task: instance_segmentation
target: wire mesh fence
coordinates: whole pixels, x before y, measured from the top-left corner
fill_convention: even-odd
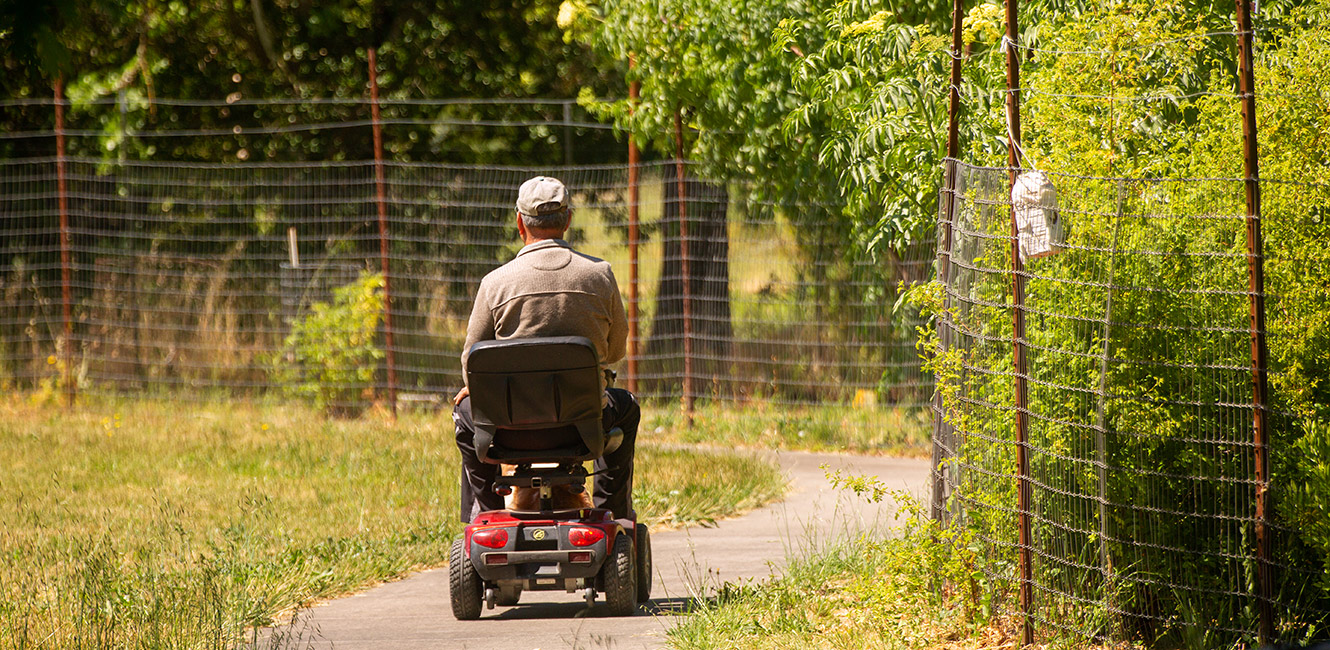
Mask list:
[[[886,259],[867,258],[841,229],[838,205],[765,201],[760,178],[711,178],[689,163],[681,201],[674,160],[642,163],[633,204],[626,163],[568,165],[570,128],[517,122],[466,128],[536,129],[550,156],[539,165],[421,162],[423,148],[383,164],[384,235],[380,233],[374,160],[241,161],[234,146],[212,161],[197,159],[236,134],[177,132],[171,155],[156,155],[134,134],[80,133],[69,158],[27,155],[0,160],[0,384],[50,393],[167,393],[174,398],[271,394],[317,395],[353,410],[387,398],[391,356],[400,400],[438,402],[461,386],[459,357],[476,284],[519,249],[512,207],[517,185],[534,174],[557,175],[573,190],[573,246],[610,261],[638,320],[634,375],[620,374],[648,402],[667,404],[684,393],[684,320],[691,326],[691,383],[703,409],[776,406],[791,428],[853,429],[869,442],[907,413],[927,412],[936,373],[940,500],[952,521],[976,532],[986,548],[986,576],[999,594],[1016,588],[1022,551],[1031,558],[1035,616],[1042,634],[1208,647],[1256,638],[1259,603],[1256,575],[1263,562],[1275,571],[1274,607],[1284,636],[1330,624],[1323,506],[1298,485],[1324,474],[1330,451],[1299,443],[1330,412],[1315,389],[1327,371],[1327,251],[1330,187],[1264,181],[1271,387],[1274,553],[1258,555],[1247,274],[1241,180],[1091,178],[1053,174],[1070,237],[1062,254],[1030,262],[1024,273],[1028,443],[1017,439],[1008,169],[957,165],[955,193],[942,192],[938,238],[914,242]],[[900,289],[933,281],[935,257],[942,262],[946,309],[936,321],[941,354],[924,370],[917,354],[919,318],[897,307]],[[364,280],[381,269],[386,238],[394,345],[387,346],[382,318],[371,317],[369,339],[338,346],[349,322],[384,311],[366,298]],[[1029,453],[1030,544],[1019,543],[1017,449]],[[439,130],[421,119],[386,128],[387,145]],[[686,248],[678,227],[681,204],[689,224]],[[122,153],[97,155],[109,136]],[[49,130],[21,140],[51,143]],[[1017,603],[1000,599],[998,608],[1017,614]]]
[[[1292,412],[1314,409],[1301,382],[1326,308],[1324,230],[1330,187],[1268,182],[1265,212],[1273,422],[1270,445],[1275,511],[1266,521],[1277,537],[1272,554],[1264,558],[1256,546],[1257,446],[1253,438],[1252,357],[1243,180],[1092,178],[1052,174],[1068,243],[1057,256],[1028,260],[1024,270],[1025,360],[1027,440],[1019,439],[1014,357],[1010,170],[956,164],[954,193],[943,192],[939,220],[945,301],[939,325],[939,478],[951,521],[974,532],[986,548],[986,574],[1000,593],[1014,593],[1021,581],[1020,564],[1029,561],[1035,626],[1042,638],[1063,636],[1188,647],[1217,647],[1256,642],[1262,598],[1256,579],[1263,562],[1275,572],[1273,600],[1281,639],[1323,632],[1330,616],[1324,588],[1325,562],[1306,523],[1308,505],[1298,500],[1309,456],[1294,444],[1311,424]],[[1029,543],[1020,543],[1018,491],[1022,480],[1029,485]],[[1025,447],[1029,472],[1022,477],[1016,454]],[[999,606],[1015,616],[1022,613],[1013,597]]]
[[[378,105],[385,147],[390,158],[399,161],[445,161],[458,164],[516,163],[569,166],[622,160],[625,147],[611,125],[598,121],[573,99],[536,100],[459,98],[443,99],[382,98],[372,103],[369,97],[314,98],[246,97],[238,93],[223,99],[172,99],[125,95],[67,100],[33,98],[0,100],[0,154],[9,159],[54,156],[56,124],[54,106],[59,103],[66,109],[60,124],[69,155],[124,160],[239,163],[373,160],[372,106]]]
[[[483,275],[510,259],[520,247],[512,208],[518,184],[535,173],[560,177],[571,189],[574,214],[569,240],[578,249],[611,261],[627,303],[630,283],[637,279],[637,377],[620,373],[644,398],[661,402],[681,396],[683,381],[683,286],[676,164],[669,160],[639,164],[637,268],[630,270],[628,172],[627,164],[506,166],[385,161],[384,197],[394,345],[386,349],[381,322],[371,345],[350,351],[319,346],[336,338],[326,317],[343,305],[353,315],[356,297],[343,289],[381,268],[375,161],[263,162],[189,162],[74,156],[63,159],[66,190],[60,192],[56,157],[0,160],[0,378],[10,386],[98,391],[168,391],[177,396],[313,391],[359,406],[387,398],[386,357],[395,361],[396,388],[405,400],[438,401],[461,386],[459,358],[475,289]],[[894,312],[899,284],[929,280],[934,244],[922,241],[892,262],[857,255],[830,225],[839,205],[774,204],[760,198],[760,179],[707,178],[690,163],[682,203],[687,207],[694,390],[704,402],[923,410],[933,389],[915,350],[917,320]],[[68,268],[72,334],[64,337],[62,273]],[[62,248],[61,196],[66,202],[68,241]],[[351,366],[336,373],[303,366],[331,363]]]

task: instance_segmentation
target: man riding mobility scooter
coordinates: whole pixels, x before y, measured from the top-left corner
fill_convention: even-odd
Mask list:
[[[602,376],[594,346],[585,337],[551,337],[479,342],[472,347],[466,362],[477,455],[483,463],[516,465],[514,474],[495,478],[495,491],[506,496],[519,487],[539,490],[540,510],[494,510],[480,513],[451,548],[449,569],[451,606],[457,620],[479,619],[482,602],[489,608],[515,605],[523,591],[581,591],[589,607],[602,592],[612,615],[628,615],[649,598],[651,586],[651,552],[647,527],[630,519],[614,519],[610,511],[598,508],[554,509],[553,492],[556,486],[571,486],[574,492],[583,491],[590,475],[583,464],[615,450],[624,436],[620,429],[602,430]]]

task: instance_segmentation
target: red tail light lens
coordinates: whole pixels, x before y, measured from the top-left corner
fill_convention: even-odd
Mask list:
[[[569,563],[584,564],[589,564],[592,560],[592,553],[588,551],[583,551],[579,552],[569,552]]]
[[[604,531],[598,528],[588,527],[574,527],[569,532],[569,542],[574,546],[582,547],[592,545],[604,539],[605,535]]]
[[[506,553],[490,553],[485,555],[485,565],[504,565],[508,564],[508,557]]]
[[[472,537],[473,541],[478,544],[490,548],[502,548],[507,545],[509,537],[507,529],[502,528],[494,528],[475,532]]]

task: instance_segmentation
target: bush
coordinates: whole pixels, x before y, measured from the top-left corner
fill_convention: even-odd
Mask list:
[[[372,395],[374,374],[384,354],[378,343],[377,332],[384,308],[384,276],[365,272],[357,280],[334,290],[332,304],[316,302],[308,314],[293,321],[291,333],[287,336],[274,364],[274,377],[289,393],[312,399],[320,407],[334,415],[353,415],[359,413]]]

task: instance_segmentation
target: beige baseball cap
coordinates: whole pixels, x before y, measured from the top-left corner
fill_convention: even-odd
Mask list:
[[[557,179],[545,176],[536,176],[524,182],[519,189],[516,208],[519,213],[533,217],[550,215],[565,211],[568,207],[567,191],[563,183]]]

